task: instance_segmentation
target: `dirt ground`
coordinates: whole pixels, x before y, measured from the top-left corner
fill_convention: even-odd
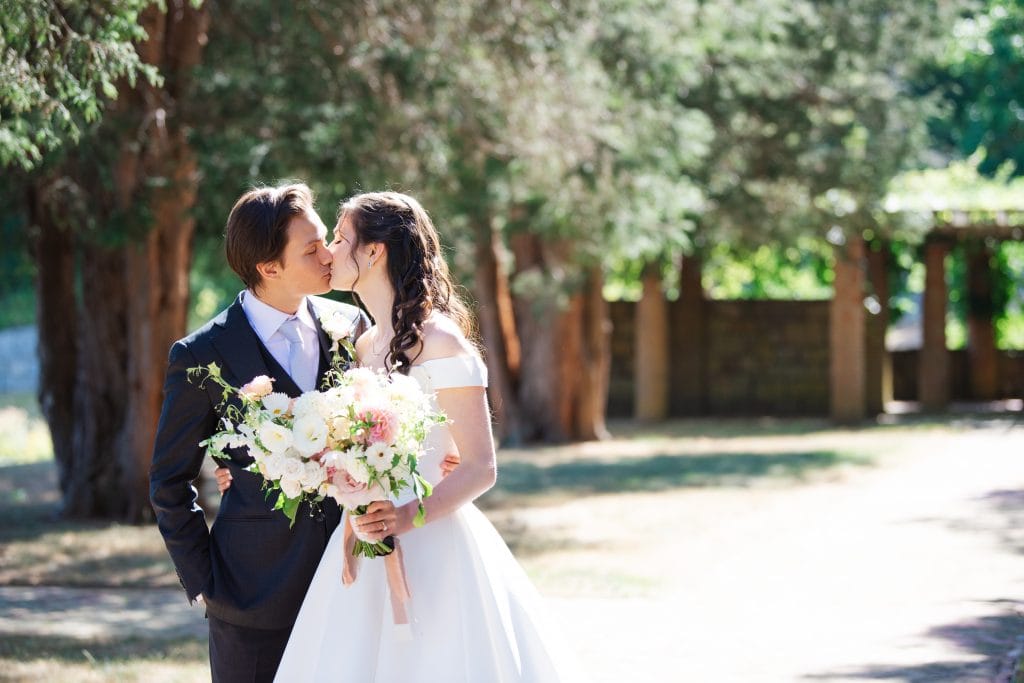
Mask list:
[[[480,502],[542,591],[583,666],[595,681],[787,682],[792,681],[1006,681],[1024,634],[1024,427],[1011,418],[978,418],[840,431],[816,422],[675,423],[654,429],[614,424],[615,441],[558,448],[501,451],[499,487]],[[0,656],[21,662],[18,674],[0,674],[0,680],[31,677],[32,638],[72,643],[124,639],[202,641],[206,628],[200,613],[187,607],[179,591],[158,582],[126,588],[54,585],[52,572],[33,581],[27,566],[24,581],[10,580],[0,590]],[[203,680],[202,648],[188,669],[160,668],[172,680]]]

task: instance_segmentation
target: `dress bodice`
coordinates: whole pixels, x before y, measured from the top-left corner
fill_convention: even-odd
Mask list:
[[[480,358],[474,355],[459,355],[433,359],[410,367],[409,375],[419,382],[424,391],[431,393],[441,389],[463,387],[487,387],[487,372],[486,367]]]

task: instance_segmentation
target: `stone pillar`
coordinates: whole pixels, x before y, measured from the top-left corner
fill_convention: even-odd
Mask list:
[[[832,419],[841,422],[852,422],[864,419],[866,406],[865,379],[865,358],[864,259],[864,241],[859,236],[849,238],[847,245],[835,248],[834,293],[830,308],[830,402]]]
[[[866,407],[869,415],[884,412],[886,402],[893,400],[892,360],[885,346],[885,338],[890,322],[888,273],[889,247],[888,243],[883,242],[878,249],[869,249],[867,255],[868,275],[872,292],[878,304],[877,313],[873,312],[868,328],[867,345]]]
[[[658,264],[653,263],[646,265],[643,276],[643,288],[642,299],[638,302],[635,330],[635,417],[640,420],[653,421],[666,419],[668,412],[668,387],[669,365],[668,330],[668,307],[662,286],[661,270]]]
[[[705,300],[702,284],[702,261],[699,255],[682,257],[678,300],[671,307],[669,338],[671,351],[671,366],[669,396],[669,413],[674,416],[706,414],[707,408],[707,382]]]
[[[949,252],[949,243],[942,239],[930,235],[924,246],[925,278],[925,288],[922,306],[922,346],[919,356],[918,387],[918,398],[925,411],[944,411],[948,406],[950,391],[950,361],[946,343],[945,329],[948,294],[945,276],[945,259]]]
[[[967,249],[968,338],[967,342],[969,385],[972,398],[978,400],[993,400],[998,398],[998,361],[993,322],[994,309],[992,295],[992,251],[982,242]]]

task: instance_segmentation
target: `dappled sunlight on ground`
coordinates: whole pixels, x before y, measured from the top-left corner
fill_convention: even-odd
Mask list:
[[[938,423],[933,419],[845,430],[814,420],[777,421],[697,420],[658,425],[612,424],[615,438],[606,442],[501,450],[498,485],[479,502],[535,582],[595,680],[724,681],[990,680],[1022,643],[1021,600],[1024,595],[1024,489],[1024,428],[1011,420],[990,416]],[[186,605],[155,528],[58,521],[53,463],[0,464],[0,665],[12,680],[206,680],[205,623],[199,611]],[[182,668],[167,667],[167,659],[181,654]]]

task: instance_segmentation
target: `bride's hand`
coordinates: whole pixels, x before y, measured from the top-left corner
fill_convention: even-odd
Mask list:
[[[230,487],[232,480],[232,476],[228,468],[223,466],[217,468],[214,472],[218,490],[222,496]]]
[[[368,541],[373,542],[379,541],[398,532],[398,516],[396,508],[391,501],[375,501],[369,505],[365,514],[351,517],[355,530]]]

